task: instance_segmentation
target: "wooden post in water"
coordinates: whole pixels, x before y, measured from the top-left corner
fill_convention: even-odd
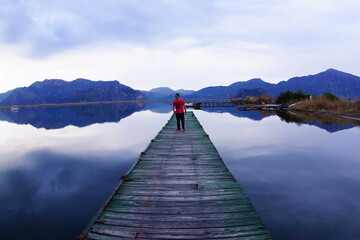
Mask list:
[[[215,147],[193,113],[189,112],[185,118],[187,132],[176,132],[176,120],[173,116],[141,155],[127,175],[123,176],[113,193],[78,239],[99,240],[136,239],[252,239],[272,239],[271,235],[265,228],[259,216],[247,196],[227,168]]]

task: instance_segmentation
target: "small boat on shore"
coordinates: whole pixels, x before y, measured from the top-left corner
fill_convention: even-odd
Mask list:
[[[20,108],[16,106],[12,106],[10,109],[11,112],[18,112]]]

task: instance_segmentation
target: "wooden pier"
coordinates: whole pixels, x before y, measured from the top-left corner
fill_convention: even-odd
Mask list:
[[[260,105],[252,104],[246,104],[244,105],[238,105],[237,107],[239,111],[277,111],[284,108],[285,107],[281,104],[264,104]]]
[[[189,103],[185,106],[188,108],[201,109],[204,107],[235,107],[238,105],[234,102],[228,101],[206,101],[196,102],[194,101]]]
[[[189,112],[185,117],[186,125],[186,132],[176,132],[176,120],[173,116],[141,155],[127,175],[123,176],[113,193],[78,239],[97,240],[142,239],[201,239],[205,240],[216,239],[253,239],[259,240],[272,239],[271,235],[265,228],[259,216],[247,196],[227,168],[213,144],[193,113]]]

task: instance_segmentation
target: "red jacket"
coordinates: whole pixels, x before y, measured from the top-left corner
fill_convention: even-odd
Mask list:
[[[173,101],[173,110],[175,105],[175,112],[178,113],[184,113],[184,107],[185,103],[183,99],[177,99]]]

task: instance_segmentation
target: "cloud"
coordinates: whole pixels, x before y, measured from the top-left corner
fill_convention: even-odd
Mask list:
[[[184,41],[168,43],[167,48],[150,48],[134,45],[125,45],[121,43],[109,43],[102,46],[90,45],[50,56],[45,60],[35,60],[27,58],[14,57],[7,50],[3,49],[8,57],[6,61],[0,61],[3,68],[1,72],[19,81],[14,82],[10,81],[3,83],[2,87],[9,85],[8,89],[29,85],[35,81],[53,78],[61,78],[69,81],[80,77],[95,80],[118,80],[122,83],[137,89],[149,89],[159,86],[168,86],[175,89],[199,89],[211,85],[228,85],[235,81],[246,80],[253,78],[257,68],[265,68],[269,61],[275,61],[276,56],[260,54],[251,54],[245,51],[224,49],[208,46],[195,46],[188,48],[187,45],[196,45],[196,43]],[[172,51],[172,47],[177,48]]]
[[[184,0],[180,1],[164,0],[112,0],[96,1],[74,0],[51,1],[47,0],[19,1],[4,0],[0,7],[0,37],[2,53],[0,62],[10,69],[1,69],[0,77],[10,79],[24,79],[14,87],[46,78],[63,78],[70,80],[80,77],[86,77],[92,79],[116,79],[135,88],[149,88],[166,85],[177,88],[178,82],[183,82],[191,88],[201,88],[210,84],[225,85],[238,80],[245,80],[255,77],[261,77],[268,81],[276,82],[297,75],[316,73],[331,67],[356,74],[360,74],[355,63],[359,52],[358,42],[360,41],[360,17],[357,11],[360,7],[360,2],[355,0],[338,1],[334,0],[303,1],[287,0],[271,0],[267,1],[253,0]],[[19,68],[25,70],[20,74]]]
[[[252,43],[278,45],[292,48],[306,46],[318,46],[325,43],[337,43],[345,39],[344,34],[354,34],[355,30],[359,23],[359,19],[356,10],[360,3],[350,0],[341,2],[320,0],[316,1],[293,1],[273,0],[265,2],[244,0],[240,1],[227,0],[223,1],[210,1],[206,0],[194,1],[187,0],[181,1],[157,0],[142,1],[138,0],[126,1],[87,1],[83,0],[71,1],[54,1],[37,0],[33,1],[6,1],[0,9],[1,21],[5,24],[0,28],[3,41],[14,44],[22,43],[29,45],[31,55],[45,56],[60,52],[77,46],[95,42],[103,43],[109,40],[137,44],[143,46],[154,46],[158,47],[170,41],[175,41],[179,39],[194,39],[204,45],[225,46],[235,40]]]
[[[107,0],[104,5],[99,1],[94,1],[90,4],[86,1],[25,1],[23,2],[9,1],[1,9],[1,20],[5,23],[2,27],[2,39],[7,43],[17,44],[18,43],[26,43],[30,45],[30,53],[33,55],[50,55],[80,45],[106,38],[111,38],[123,40],[129,39],[134,40],[144,35],[144,28],[138,25],[137,21],[133,21],[135,16],[129,17],[131,11],[127,11],[127,6],[123,6]]]
[[[6,1],[0,10],[0,18],[3,23],[1,27],[1,37],[4,42],[12,44],[26,43],[30,44],[30,54],[35,55],[50,55],[80,45],[98,41],[102,42],[109,40],[136,43],[140,45],[152,43],[166,39],[171,39],[191,32],[197,24],[201,24],[201,20],[193,21],[200,15],[207,15],[188,1],[176,3],[172,1],[141,1],[137,0],[131,1],[71,1],[67,0],[61,1],[52,1],[36,0],[34,1]]]

